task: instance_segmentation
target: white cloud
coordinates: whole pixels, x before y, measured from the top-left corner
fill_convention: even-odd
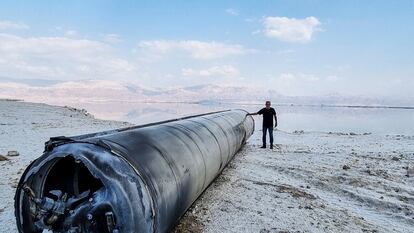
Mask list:
[[[31,28],[27,25],[22,23],[20,23],[9,21],[0,21],[0,30],[9,30],[7,29],[16,30],[23,30]]]
[[[256,30],[250,33],[253,35],[256,35],[261,33],[261,30]]]
[[[326,80],[331,82],[335,82],[339,80],[340,78],[337,76],[335,75],[331,75],[327,77]]]
[[[283,49],[285,50],[281,50],[277,52],[278,54],[282,55],[286,55],[295,53],[296,52],[292,49]]]
[[[226,9],[226,13],[230,14],[231,15],[235,16],[239,15],[239,11],[235,9],[231,8],[227,8],[229,9]]]
[[[78,36],[78,32],[75,30],[69,30],[65,31],[64,35],[68,37],[74,37]]]
[[[243,46],[236,44],[228,44],[217,42],[207,42],[195,40],[182,40],[178,41],[172,40],[153,40],[149,41],[141,41],[138,45],[139,48],[147,50],[151,52],[161,54],[165,54],[174,51],[183,51],[190,54],[191,57],[198,59],[210,59],[219,58],[236,55],[241,55],[249,53],[254,52],[254,50],[244,48]]]
[[[126,60],[118,57],[113,54],[112,49],[109,45],[98,41],[65,37],[22,37],[10,34],[0,34],[0,73],[4,76],[16,78],[32,78],[63,80],[91,78],[110,79],[127,78],[135,75],[137,67]]]
[[[314,74],[296,73],[295,74],[291,73],[282,73],[280,76],[281,79],[289,80],[290,81],[295,80],[303,82],[316,82],[322,80],[319,76],[317,76]]]
[[[122,41],[121,37],[117,34],[107,34],[105,35],[104,36],[104,41],[109,43],[114,44],[122,42]]]
[[[230,65],[223,65],[221,66],[214,66],[207,69],[197,70],[196,70],[189,68],[182,69],[182,74],[183,76],[200,77],[235,77],[239,76],[240,72],[234,67]]]
[[[312,38],[315,32],[320,30],[319,26],[321,25],[320,21],[316,17],[311,16],[304,19],[300,19],[283,17],[266,17],[263,22],[265,28],[263,32],[267,37],[274,38],[278,39],[282,41],[297,43],[304,43],[309,42]]]

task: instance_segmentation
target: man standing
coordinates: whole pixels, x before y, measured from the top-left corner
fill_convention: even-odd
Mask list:
[[[271,103],[270,101],[266,101],[265,106],[265,108],[263,108],[256,113],[249,113],[246,115],[255,115],[260,114],[258,115],[263,115],[263,123],[262,128],[263,134],[262,138],[263,146],[260,148],[266,148],[266,137],[267,131],[269,132],[270,144],[270,149],[273,149],[273,116],[275,120],[275,124],[274,127],[277,127],[277,118],[275,109],[271,107]]]

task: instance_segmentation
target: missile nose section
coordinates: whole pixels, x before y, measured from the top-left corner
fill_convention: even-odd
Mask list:
[[[45,143],[45,153],[30,165],[23,174],[16,191],[15,200],[15,213],[19,232],[107,232],[111,233],[126,232],[168,232],[191,205],[220,173],[255,130],[252,116],[247,116],[245,110],[229,110],[138,126],[71,137],[56,137]]]

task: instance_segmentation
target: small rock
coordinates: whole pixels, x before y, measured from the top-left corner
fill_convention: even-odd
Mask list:
[[[356,136],[358,134],[351,132],[350,131],[349,135],[354,136]]]
[[[409,177],[413,177],[414,175],[414,167],[413,167],[409,165],[407,167],[407,172],[406,176]]]
[[[11,157],[15,156],[19,156],[19,152],[14,150],[10,151],[8,151],[7,156]]]
[[[345,170],[349,170],[350,168],[351,167],[347,165],[343,165],[342,169]]]
[[[297,130],[293,131],[293,134],[303,134],[304,132],[304,130]]]
[[[10,160],[6,157],[2,155],[0,155],[0,161],[7,161]]]
[[[400,161],[402,159],[398,157],[393,156],[395,157],[392,157],[392,160],[395,161]]]
[[[403,202],[408,202],[409,200],[409,198],[405,196],[399,196],[398,199]],[[406,215],[408,214],[407,212]]]

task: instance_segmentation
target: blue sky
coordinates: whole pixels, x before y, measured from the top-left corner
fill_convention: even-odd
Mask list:
[[[0,10],[0,73],[2,77],[17,79],[41,79],[64,80],[97,79],[126,81],[148,86],[183,86],[210,83],[228,85],[251,85],[270,88],[287,95],[315,95],[339,93],[349,95],[413,97],[414,77],[414,1],[320,1],[316,0],[302,1],[279,1],[54,1],[3,1]]]

